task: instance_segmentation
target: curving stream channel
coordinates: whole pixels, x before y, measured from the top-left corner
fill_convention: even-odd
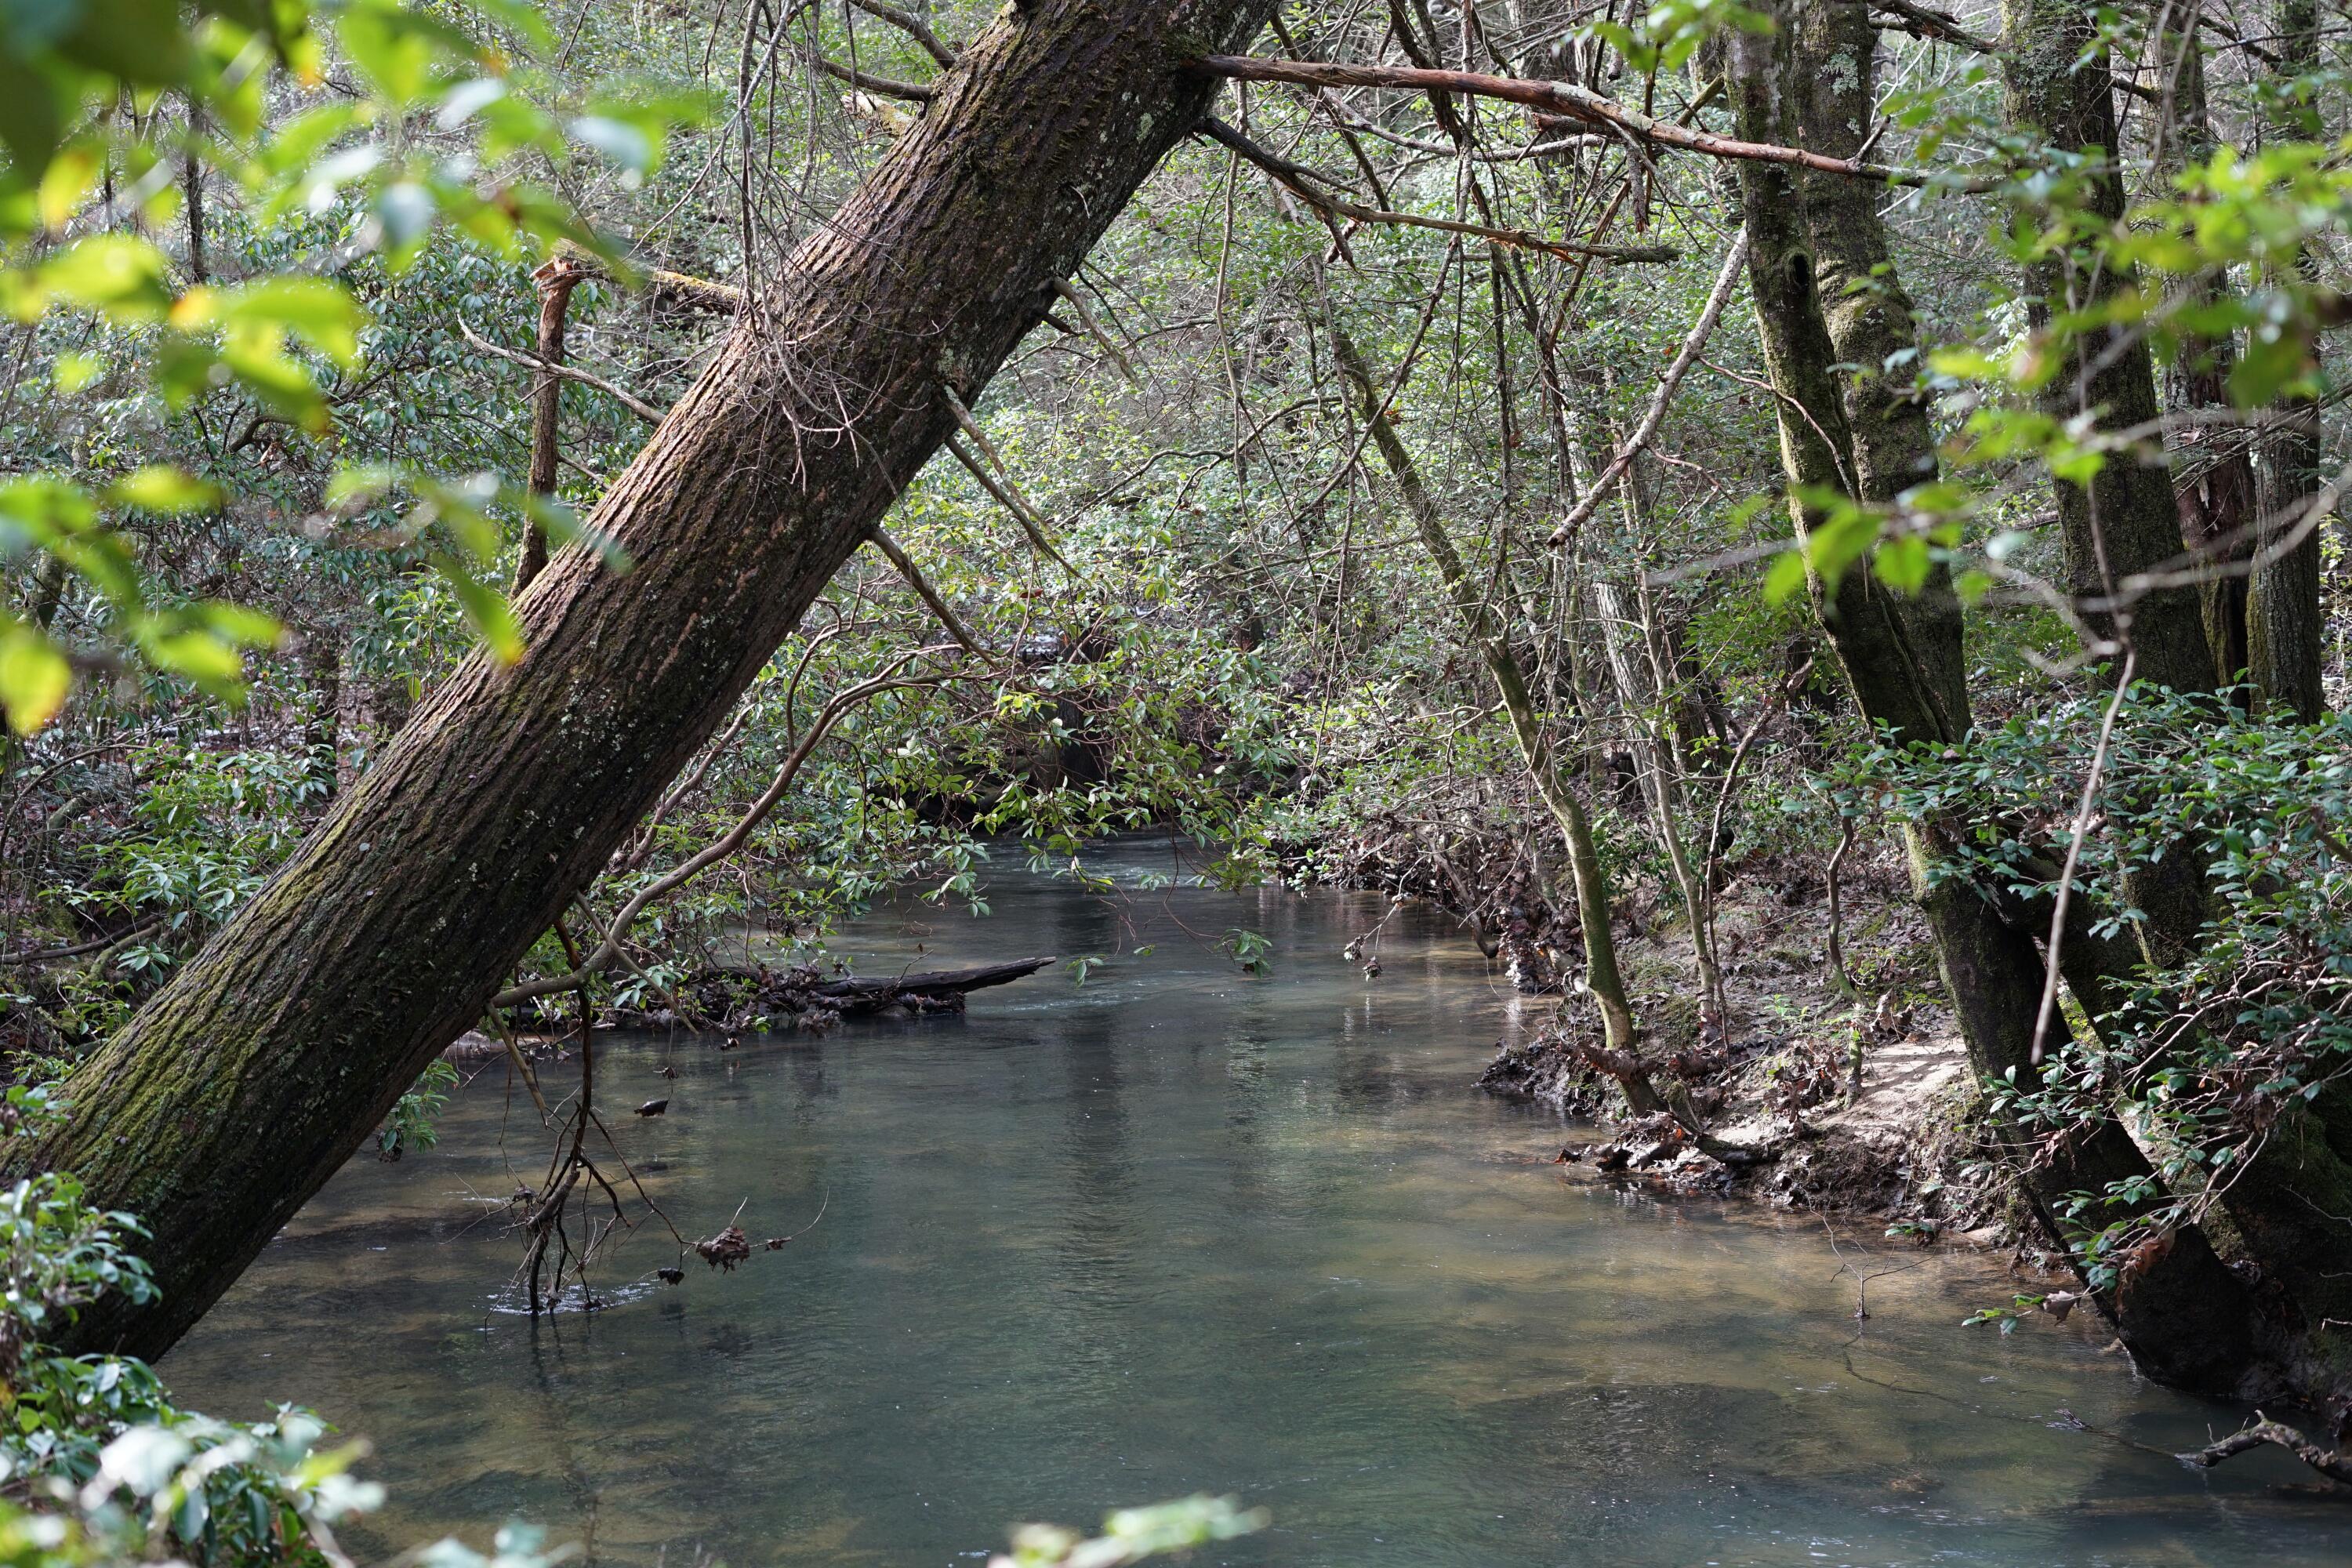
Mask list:
[[[1149,890],[1168,848],[1131,841],[1096,858],[1123,897],[1000,869],[988,921],[908,901],[848,934],[861,972],[1134,948],[1076,986],[1062,970],[976,996],[968,1016],[850,1024],[824,1038],[602,1037],[598,1100],[614,1112],[667,1094],[659,1120],[610,1114],[614,1134],[680,1232],[710,1236],[738,1209],[753,1240],[820,1224],[724,1276],[690,1258],[682,1286],[651,1282],[676,1246],[649,1224],[606,1270],[610,1309],[533,1324],[503,1289],[520,1251],[498,1202],[544,1165],[548,1140],[500,1062],[478,1068],[447,1110],[438,1147],[385,1165],[365,1152],[308,1207],[163,1369],[184,1403],[241,1420],[297,1399],[373,1443],[392,1504],[345,1541],[373,1557],[454,1531],[481,1544],[500,1520],[525,1517],[609,1563],[977,1564],[1018,1519],[1093,1522],[1107,1507],[1211,1489],[1269,1507],[1274,1524],[1214,1560],[1284,1565],[2340,1564],[2352,1559],[2352,1508],[2293,1493],[2305,1472],[2275,1452],[2196,1475],[2163,1457],[2241,1419],[2137,1382],[2084,1313],[2002,1337],[1958,1321],[2008,1290],[1994,1261],[1869,1244],[1869,1321],[1816,1219],[1625,1191],[1545,1163],[1562,1140],[1557,1119],[1469,1088],[1517,1005],[1465,940],[1408,910],[1390,922],[1372,984],[1337,953],[1381,909],[1375,896]],[[1248,977],[1214,943],[1234,926],[1274,939],[1272,972]]]

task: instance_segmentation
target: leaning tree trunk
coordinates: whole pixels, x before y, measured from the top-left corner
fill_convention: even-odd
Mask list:
[[[1795,497],[1811,488],[1883,494],[1933,477],[1933,443],[1924,421],[1901,405],[1895,388],[1874,376],[1841,378],[1840,364],[1882,365],[1916,341],[1894,279],[1874,200],[1861,184],[1809,184],[1777,165],[1748,162],[1739,168],[1759,332],[1778,404],[1783,460],[1800,529],[1816,521]],[[1958,607],[1928,595],[1904,601],[1860,567],[1845,574],[1833,594],[1813,583],[1814,605],[1866,718],[1903,741],[1958,742],[1971,724]],[[1906,829],[1914,891],[1933,935],[1948,992],[1979,1078],[2031,1075],[2033,1028],[2043,973],[2036,942],[1965,879],[1928,875],[1970,823],[1933,820]],[[1874,37],[1853,6],[1798,9],[1776,38],[1733,35],[1727,75],[1742,137],[1850,151],[1867,122],[1847,102],[1869,103]],[[2162,1381],[2216,1393],[2233,1392],[2252,1357],[2246,1290],[2193,1227],[2096,1301],[2138,1361]],[[2121,1124],[2110,1120],[2036,1150],[2017,1127],[2003,1129],[2023,1173],[2025,1194],[2043,1229],[2063,1239],[2069,1195],[2155,1174]],[[1830,280],[1843,272],[1888,288],[1867,306],[1842,291],[1835,310],[1823,298]]]
[[[1668,1109],[1641,1058],[1638,1030],[1615,954],[1609,891],[1589,817],[1564,779],[1505,626],[1468,574],[1409,450],[1403,446],[1362,355],[1335,321],[1329,325],[1335,358],[1357,398],[1375,447],[1395,482],[1459,620],[1462,634],[1486,666],[1510,723],[1531,784],[1559,827],[1569,850],[1586,961],[1585,984],[1602,1016],[1604,1046],[1584,1055],[1617,1080],[1633,1111],[1646,1116]]]
[[[635,563],[625,576],[577,545],[556,554],[517,605],[529,652],[510,668],[478,652],[424,702],[381,761],[233,922],[70,1081],[71,1118],[38,1145],[9,1150],[6,1169],[69,1168],[104,1207],[132,1210],[148,1224],[160,1302],[94,1310],[69,1339],[153,1356],[171,1345],[351,1153],[437,1050],[478,1018],[505,976],[710,731],[952,426],[946,393],[971,401],[1164,153],[1194,125],[1214,89],[1186,59],[1248,43],[1271,0],[1032,0],[1004,11],[971,45],[887,161],[796,253],[594,511],[592,522]]]

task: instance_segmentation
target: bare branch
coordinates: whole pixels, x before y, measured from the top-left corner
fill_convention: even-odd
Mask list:
[[[1932,173],[1834,157],[1792,146],[1748,142],[1662,121],[1576,84],[1506,78],[1463,71],[1274,59],[1240,56],[1207,56],[1194,62],[1195,69],[1234,79],[1282,82],[1308,87],[1365,87],[1465,93],[1500,99],[1587,123],[1616,127],[1640,141],[1727,159],[1765,162],[1910,186],[1949,185],[1965,191],[1997,188],[1999,178],[1961,180]]]
[[[1661,381],[1647,409],[1631,435],[1548,541],[1554,548],[1563,545],[1595,510],[1643,448],[1653,439],[1681,382],[1696,362],[1737,287],[1750,241],[1744,226],[1736,237],[1703,310]]]
[[[915,39],[943,69],[951,68],[959,62],[956,52],[941,41],[922,16],[880,0],[850,0],[857,9],[896,26]]]
[[[936,89],[929,85],[909,82],[877,76],[837,62],[822,56],[816,56],[814,62],[825,74],[862,89],[880,96],[927,104],[936,97]]]
[[[1544,251],[1569,260],[1594,258],[1620,263],[1666,262],[1676,259],[1679,253],[1668,247],[1615,247],[1552,240],[1528,232],[1369,207],[1319,193],[1308,184],[1305,176],[1326,179],[1266,150],[1224,121],[1213,116],[1202,119],[1200,132],[1260,166],[1299,198],[1327,213],[1361,222],[1406,226],[1471,236],[1514,247]]]
[[[666,413],[605,379],[574,366],[549,362],[532,353],[501,347],[482,337],[462,318],[458,323],[462,334],[477,350],[530,369],[537,374],[574,381],[609,395],[648,423],[659,424]]]

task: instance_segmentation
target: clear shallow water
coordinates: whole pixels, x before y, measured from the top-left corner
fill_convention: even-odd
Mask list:
[[[1283,1565],[2339,1564],[2352,1558],[2352,1508],[2281,1494],[2305,1472],[2269,1452],[2198,1476],[2163,1457],[2240,1419],[2138,1383],[2084,1318],[2000,1337],[1956,1326],[1973,1307],[2007,1299],[2005,1276],[1984,1260],[1872,1246],[1864,1271],[1919,1265],[1872,1282],[1866,1324],[1818,1221],[1622,1192],[1544,1163],[1562,1141],[1556,1120],[1468,1089],[1515,1005],[1467,942],[1409,910],[1389,924],[1375,984],[1336,955],[1381,908],[1366,896],[1132,892],[1114,901],[1006,870],[986,921],[911,905],[868,921],[850,942],[864,970],[1157,945],[1097,969],[1081,990],[1058,972],[977,995],[967,1016],[850,1024],[825,1039],[608,1039],[598,1047],[599,1102],[615,1111],[667,1094],[665,1118],[607,1117],[650,1191],[688,1237],[714,1234],[738,1207],[753,1239],[820,1225],[725,1277],[689,1258],[683,1287],[623,1288],[674,1258],[649,1225],[606,1268],[612,1309],[540,1323],[499,1310],[520,1248],[495,1202],[544,1168],[549,1137],[495,1063],[455,1099],[438,1148],[385,1166],[363,1152],[304,1212],[163,1368],[185,1403],[240,1419],[296,1398],[372,1441],[393,1505],[347,1541],[374,1556],[452,1531],[476,1541],[519,1515],[614,1563],[974,1563],[1020,1518],[1091,1522],[1108,1507],[1208,1489],[1268,1506],[1274,1527],[1210,1560]],[[1234,925],[1275,938],[1273,973],[1244,977],[1213,943]],[[1132,845],[1099,862],[1129,884],[1167,853]],[[2051,1427],[2062,1408],[2115,1436]]]

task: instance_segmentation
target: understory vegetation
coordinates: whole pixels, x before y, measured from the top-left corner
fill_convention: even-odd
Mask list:
[[[0,14],[0,1046],[8,1079],[0,1559],[340,1562],[331,1526],[373,1504],[349,1447],[299,1410],[238,1427],[178,1411],[133,1350],[159,1354],[345,1153],[429,1145],[451,1036],[474,1027],[514,1060],[604,1021],[825,1026],[842,1014],[828,936],[893,888],[984,918],[992,873],[1021,865],[1090,882],[1086,846],[1145,829],[1180,838],[1209,883],[1367,886],[1450,910],[1547,1019],[1489,1078],[1611,1121],[1613,1166],[1879,1210],[1906,1236],[1993,1223],[2049,1255],[2154,1377],[2211,1395],[2352,1401],[2352,680],[2343,358],[2352,153],[2345,16],[2311,0],[1968,0],[1384,3],[1024,5],[70,0]],[[520,1216],[531,1309],[587,1302],[595,1168],[585,1084]],[[997,120],[1057,33],[1111,37],[1148,86],[1041,125]],[[1116,1521],[1109,1543],[1032,1533],[1013,1562],[1112,1563],[1253,1526],[1226,1504]],[[204,1136],[286,1147],[268,1190],[206,1201]],[[1903,1040],[1951,1058],[1940,1097],[1868,1099]],[[922,226],[993,180],[1007,233]],[[1223,942],[1249,975],[1315,961],[1235,929]],[[495,940],[425,922],[507,902]],[[910,357],[840,368],[828,333]],[[583,778],[587,805],[531,795],[520,778]],[[352,913],[378,894],[412,949]],[[1102,148],[1174,141],[1131,173]],[[1346,952],[1377,985],[1379,927]],[[1059,954],[1067,984],[1112,954]]]

